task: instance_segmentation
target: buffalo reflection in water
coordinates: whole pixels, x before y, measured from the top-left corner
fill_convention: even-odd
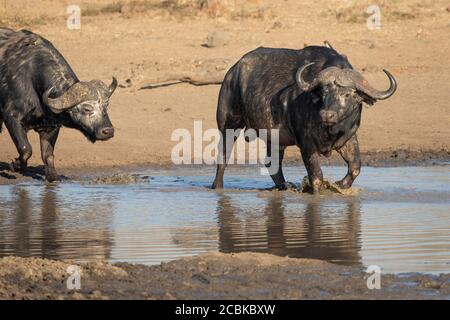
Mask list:
[[[219,250],[225,253],[250,251],[255,252],[264,252],[282,256],[301,258],[321,259],[331,262],[355,265],[361,265],[361,259],[359,252],[361,248],[360,239],[360,218],[361,210],[359,200],[352,198],[344,199],[340,205],[327,206],[326,200],[313,198],[305,200],[305,204],[299,204],[288,203],[283,195],[276,194],[267,196],[267,202],[264,209],[263,219],[266,223],[253,223],[254,216],[248,211],[242,210],[233,204],[232,197],[222,194],[218,202],[217,211],[219,234]],[[252,208],[252,212],[258,209]]]
[[[80,260],[103,259],[109,259],[111,255],[112,243],[111,225],[112,221],[112,211],[111,204],[93,201],[87,204],[64,203],[64,199],[58,200],[58,196],[54,186],[46,186],[39,197],[31,198],[28,189],[18,186],[11,189],[11,197],[7,206],[3,205],[0,208],[0,256],[15,255],[25,257],[31,256],[54,259],[75,259]]]

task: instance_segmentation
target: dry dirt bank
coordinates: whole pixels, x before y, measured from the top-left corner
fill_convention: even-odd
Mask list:
[[[433,276],[414,274],[398,276],[382,274],[380,290],[368,290],[366,283],[367,274],[362,270],[355,268],[335,265],[317,260],[283,258],[267,254],[251,253],[228,254],[216,253],[209,253],[190,258],[185,258],[156,266],[133,265],[121,263],[113,265],[105,262],[95,262],[81,265],[81,289],[77,291],[68,290],[66,286],[67,267],[72,263],[32,258],[7,257],[0,259],[0,299],[437,299],[450,298],[450,275]]]
[[[450,139],[450,92],[449,88],[450,78],[450,11],[448,1],[380,1],[382,29],[372,31],[367,29],[365,11],[371,1],[261,1],[257,0],[243,1],[243,6],[219,9],[182,6],[196,1],[170,1],[171,7],[153,5],[154,1],[122,1],[120,6],[114,0],[79,1],[83,13],[81,31],[71,31],[66,28],[66,1],[7,1],[0,8],[0,24],[17,28],[26,27],[50,39],[67,59],[81,79],[100,78],[106,82],[113,75],[118,77],[121,85],[111,102],[110,116],[116,128],[116,137],[109,142],[92,145],[77,132],[67,129],[62,130],[56,149],[56,164],[58,168],[75,168],[117,166],[137,164],[169,164],[171,149],[175,143],[170,140],[171,132],[177,128],[193,129],[193,120],[203,120],[204,129],[215,127],[215,111],[219,85],[198,87],[182,84],[138,91],[140,81],[175,72],[188,72],[220,71],[225,69],[245,53],[259,46],[301,48],[306,44],[320,44],[326,39],[338,50],[347,54],[354,67],[361,71],[379,89],[388,85],[381,68],[389,69],[398,79],[399,88],[394,97],[363,111],[363,119],[359,137],[363,152],[374,155],[378,152],[391,153],[401,149],[410,152],[442,152],[448,155]],[[17,153],[5,129],[0,136],[0,161],[3,168]],[[214,31],[221,34],[220,46],[211,48],[201,46]],[[29,133],[35,152],[29,164],[41,164],[36,133]],[[293,148],[288,155],[296,157],[297,151]],[[134,86],[126,87],[129,78]]]

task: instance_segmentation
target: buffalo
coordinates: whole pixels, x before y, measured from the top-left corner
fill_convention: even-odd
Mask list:
[[[54,150],[60,129],[63,126],[79,130],[93,143],[98,140],[108,140],[114,136],[114,129],[107,112],[110,98],[118,84],[114,77],[110,86],[99,80],[85,81],[79,80],[65,59],[48,40],[28,30],[15,31],[1,27],[0,32],[0,131],[3,122],[7,128],[19,154],[18,158],[11,163],[11,169],[15,171],[24,171],[27,167],[27,162],[32,154],[32,148],[27,137],[27,133],[30,129],[39,133],[42,159],[44,163],[46,181],[57,181],[59,177],[54,166]]]
[[[282,162],[286,146],[298,145],[307,171],[310,184],[310,192],[318,194],[323,186],[323,176],[319,162],[319,156],[330,156],[333,150],[337,151],[347,163],[348,171],[345,177],[336,183],[343,189],[350,188],[355,179],[359,175],[361,166],[359,145],[356,133],[360,125],[363,104],[371,106],[377,101],[387,99],[393,95],[397,87],[397,82],[390,72],[383,70],[390,82],[390,87],[385,91],[380,91],[371,86],[367,80],[357,71],[353,69],[346,56],[339,53],[329,45],[324,46],[309,46],[300,50],[260,47],[244,55],[226,74],[220,90],[216,117],[218,126],[222,136],[220,144],[225,162],[218,162],[216,175],[212,189],[223,188],[223,175],[232,150],[226,149],[227,130],[252,129],[279,130],[279,146],[276,148],[278,155],[269,155],[278,162],[277,169],[269,173],[279,191],[294,187],[285,180],[282,169]],[[269,138],[267,149],[271,151]]]

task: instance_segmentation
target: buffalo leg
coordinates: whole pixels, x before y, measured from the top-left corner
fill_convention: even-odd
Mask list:
[[[235,130],[244,128],[245,125],[239,113],[234,112],[233,106],[237,106],[236,97],[232,93],[230,86],[230,79],[225,78],[220,91],[217,112],[217,126],[221,133],[221,138],[219,144],[219,152],[222,152],[222,161],[219,161],[217,165],[216,177],[212,185],[212,189],[223,189],[223,178],[226,167],[233,148],[234,141],[236,141],[236,136],[233,134],[233,144],[227,145],[227,129]]]
[[[225,170],[227,166],[227,163],[231,154],[233,145],[232,144],[230,148],[227,148],[227,135],[226,131],[228,130],[223,130],[222,132],[221,139],[219,143],[219,151],[221,148],[222,152],[222,158],[219,162],[217,166],[216,175],[215,179],[212,185],[212,189],[222,189],[223,187],[223,179]]]
[[[358,141],[356,135],[353,135],[345,144],[343,147],[337,150],[345,161],[348,167],[348,171],[345,177],[341,180],[336,182],[338,186],[344,189],[347,189],[351,187],[354,181],[360,172],[361,164],[360,153]]]
[[[278,157],[274,160],[278,161],[277,166],[277,172],[270,175],[275,184],[276,188],[277,188],[281,191],[287,190],[287,189],[292,186],[290,184],[286,182],[283,172],[282,167],[282,163],[284,156],[285,151],[285,147],[281,147],[278,151]],[[272,155],[269,155],[269,150],[271,150],[271,147],[269,143],[268,143],[267,147],[268,157]],[[273,163],[267,163],[266,166],[269,171],[272,164]]]
[[[309,179],[313,194],[319,194],[323,183],[323,174],[319,162],[319,156],[316,152],[309,150],[305,148],[301,150],[301,155],[307,171]]]
[[[15,145],[17,150],[20,156],[14,160],[11,164],[11,169],[16,172],[23,171],[27,168],[27,162],[32,154],[32,148],[28,140],[26,131],[20,122],[16,119],[9,116],[5,118],[5,124]]]
[[[41,155],[43,162],[45,166],[45,176],[47,181],[51,182],[59,180],[59,177],[56,170],[54,166],[54,150],[55,146],[58,136],[60,128],[56,128],[50,131],[39,131],[41,150]]]

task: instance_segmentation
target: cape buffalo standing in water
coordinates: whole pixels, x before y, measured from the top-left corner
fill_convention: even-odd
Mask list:
[[[26,30],[16,32],[9,29],[0,29],[0,129],[4,121],[20,156],[10,165],[14,171],[23,171],[27,166],[27,162],[33,152],[27,137],[27,132],[32,129],[38,132],[40,137],[42,159],[45,165],[45,176],[48,181],[58,180],[58,176],[54,166],[54,149],[61,125],[79,130],[92,142],[99,140],[107,140],[113,137],[114,130],[107,112],[110,98],[117,86],[117,81],[114,77],[112,82],[109,86],[99,80],[94,80],[87,82],[81,82],[63,57],[49,41],[38,35]]]
[[[286,147],[295,145],[299,147],[306,168],[313,194],[319,192],[323,182],[323,177],[319,162],[319,155],[329,156],[333,150],[338,151],[349,167],[347,175],[336,183],[342,188],[350,188],[353,182],[360,172],[361,163],[358,142],[356,134],[361,119],[362,103],[372,105],[378,100],[386,99],[393,95],[397,87],[396,79],[387,71],[383,70],[391,83],[389,89],[385,91],[375,90],[360,73],[354,70],[345,56],[340,54],[331,47],[310,46],[300,50],[269,48],[259,48],[248,53],[231,68],[226,75],[220,91],[217,112],[218,127],[222,134],[222,147],[224,159],[228,160],[231,150],[226,150],[227,129],[268,129],[279,129],[279,151],[277,171],[270,174],[279,190],[287,189],[289,185],[284,178],[281,165]],[[226,166],[226,160],[222,164],[218,164],[216,176],[212,188],[223,188],[223,177]]]

